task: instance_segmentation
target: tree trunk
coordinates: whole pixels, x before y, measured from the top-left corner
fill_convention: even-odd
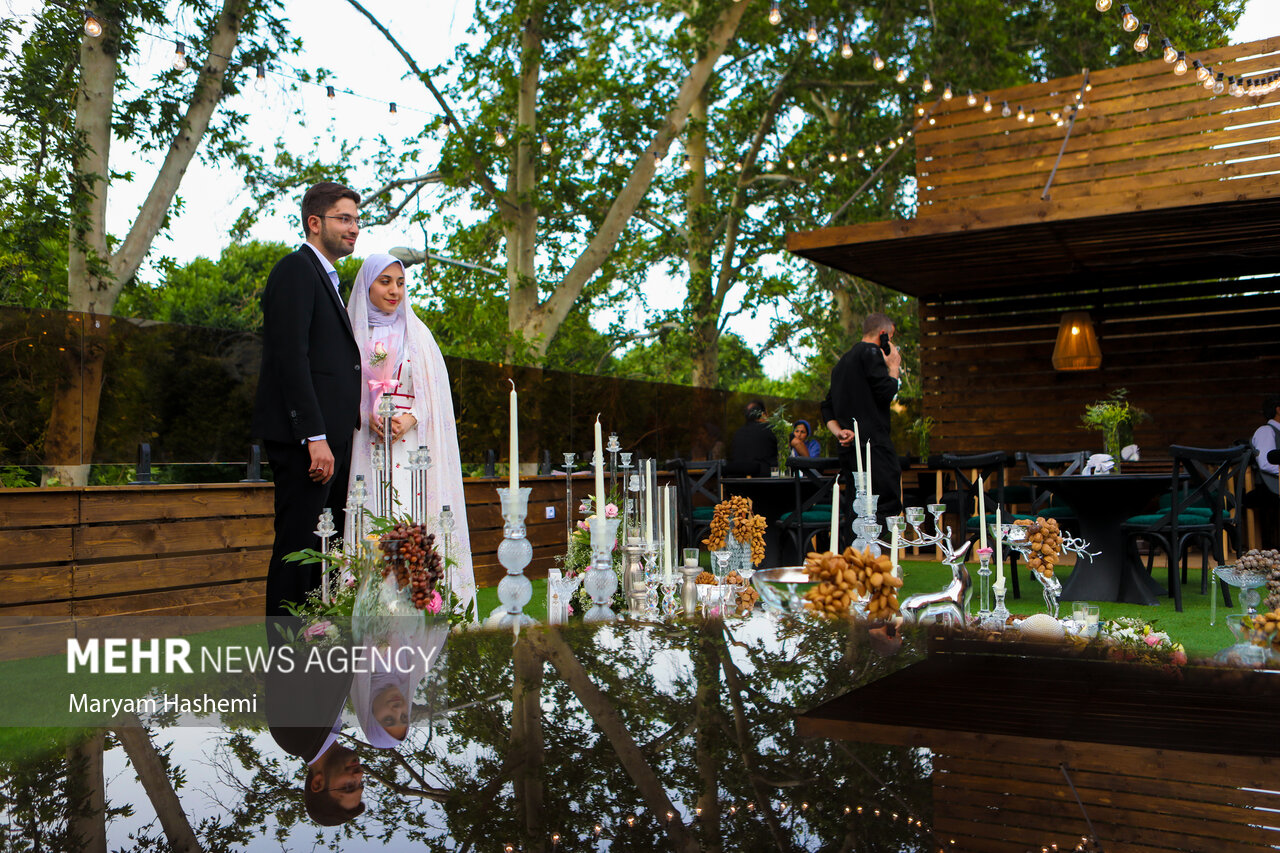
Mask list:
[[[119,720],[120,724],[112,730],[121,743],[158,817],[171,849],[177,853],[199,853],[200,847],[171,782],[168,777],[162,760],[150,738],[149,732],[135,715],[129,715]]]
[[[686,144],[690,160],[691,185],[686,200],[688,289],[687,304],[690,311],[691,331],[692,384],[697,387],[716,387],[718,376],[718,333],[716,313],[712,313],[714,297],[711,278],[711,217],[706,186],[707,124],[707,96],[705,87],[695,100],[690,112]]]
[[[105,786],[103,767],[103,754],[105,730],[98,729],[89,739],[76,746],[68,747],[67,752],[68,773],[67,777],[68,839],[74,849],[83,853],[107,853]]]
[[[701,786],[696,801],[696,806],[701,809],[700,826],[704,850],[708,853],[719,853],[722,848],[720,830],[721,813],[718,786],[719,756],[716,747],[721,735],[722,710],[720,700],[721,665],[719,655],[721,644],[719,624],[706,619],[699,628],[700,634],[694,650],[694,673],[697,685],[695,704],[695,762]]]
[[[521,34],[521,63],[517,107],[518,139],[514,164],[514,180],[516,212],[511,232],[515,235],[513,280],[509,280],[509,330],[514,332],[521,328],[538,306],[538,286],[536,274],[537,210],[533,202],[537,177],[537,153],[540,146],[537,133],[537,103],[540,81],[542,50],[542,4],[536,0],[530,6]]]
[[[134,276],[164,223],[176,192],[221,100],[228,57],[233,54],[247,0],[224,0],[208,53],[181,124],[166,153],[165,159],[135,220],[114,255],[108,253],[106,224],[113,96],[118,73],[117,48],[119,34],[116,23],[104,19],[105,32],[98,39],[83,35],[80,49],[81,81],[75,104],[75,130],[83,144],[73,157],[72,223],[69,236],[68,281],[69,310],[87,315],[110,315],[125,283]],[[100,319],[86,316],[84,357],[68,359],[70,371],[53,393],[54,400],[45,446],[46,479],[56,475],[64,485],[84,485],[87,481],[98,417],[107,323],[88,328]],[[90,331],[101,331],[103,346],[90,345]]]

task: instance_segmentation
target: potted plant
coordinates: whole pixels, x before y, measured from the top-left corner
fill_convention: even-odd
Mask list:
[[[932,417],[924,416],[915,420],[908,429],[916,438],[918,455],[922,463],[929,458],[931,429],[937,423]]]
[[[1132,437],[1133,426],[1137,421],[1148,417],[1145,411],[1132,405],[1126,398],[1128,389],[1119,388],[1109,397],[1087,405],[1082,420],[1082,428],[1100,431],[1103,435],[1104,451],[1111,456],[1118,470],[1125,439]]]

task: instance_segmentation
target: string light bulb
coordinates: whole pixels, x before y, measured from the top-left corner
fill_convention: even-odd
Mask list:
[[[1149,36],[1151,28],[1151,24],[1143,24],[1139,34],[1133,45],[1136,52],[1144,52],[1148,49],[1150,42]]]
[[[741,173],[743,169],[743,162],[740,158],[739,160],[735,161],[734,168],[735,173]]]
[[[505,147],[507,139],[501,128],[500,128],[495,131],[494,140],[495,145],[500,148]],[[329,87],[331,92],[333,87]]]
[[[768,17],[769,22],[773,25],[777,25],[780,24],[782,18],[780,10],[779,0],[773,0]]]
[[[859,148],[856,153],[857,158],[862,159],[865,157],[865,148]]]
[[[885,63],[877,51],[872,50],[872,64],[874,69],[881,72],[885,67]]]
[[[687,172],[691,171],[692,167],[689,156],[687,154],[682,157],[682,167],[683,171]]]
[[[953,90],[950,82],[944,83],[943,99],[948,101],[952,100],[953,96]]]
[[[1098,12],[1106,12],[1112,7],[1112,0],[1096,0],[1095,7]]]
[[[1023,105],[1019,105],[1017,112],[1017,120],[1026,120],[1027,115],[1022,106]]]
[[[264,64],[258,64],[256,67],[256,77],[254,83],[254,89],[263,94],[267,91],[267,84],[266,73]]]
[[[543,136],[540,146],[540,150],[543,155],[548,155],[552,153],[552,147],[548,140]]]
[[[334,111],[336,104],[336,92],[334,86],[330,85],[326,85],[326,102],[330,111]]]
[[[883,149],[880,143],[878,141],[874,148],[874,153],[878,155],[882,153]]]
[[[180,72],[184,70],[189,66],[185,52],[185,44],[181,41],[175,41],[175,51],[171,66],[173,70]]]
[[[918,106],[916,110],[917,116],[923,117],[926,109],[922,106]]]
[[[903,136],[900,135],[897,139],[897,143],[900,145],[904,144],[905,141]]]
[[[1035,110],[1033,109],[1027,113],[1026,119],[1028,124],[1032,124],[1035,122],[1036,118]]]
[[[827,156],[829,163],[835,163],[837,159],[837,155],[832,152],[827,152]]]
[[[926,93],[930,93],[934,88],[929,74],[927,72],[922,83],[922,90]]]
[[[1197,80],[1203,82],[1211,77],[1211,71],[1203,65],[1199,59],[1193,60],[1193,66],[1195,74]]]
[[[818,34],[815,18],[811,18],[809,26],[806,35],[806,41],[811,45],[817,42]]]
[[[397,104],[394,102],[389,102],[389,123],[393,126],[398,125],[398,115]]]
[[[1121,4],[1122,24],[1122,28],[1127,32],[1133,32],[1138,29],[1140,21],[1134,14],[1128,4]]]
[[[970,88],[966,99],[968,106],[972,107],[976,105],[977,101],[976,94],[975,96]]]
[[[1185,52],[1179,50],[1174,64],[1173,71],[1175,75],[1179,76],[1186,75],[1188,68]]]
[[[98,38],[102,36],[104,29],[101,20],[92,13],[85,11],[84,31],[86,35],[91,38]]]
[[[848,156],[847,151],[842,151],[839,156],[840,162],[844,163],[848,163]]]
[[[1213,76],[1212,69],[1207,69],[1208,73],[1202,83],[1202,87],[1207,91],[1213,92],[1212,91],[1215,85],[1215,80]]]
[[[842,36],[841,55],[843,59],[850,59],[853,55],[853,48],[847,36]]]
[[[1173,46],[1169,39],[1166,37],[1162,39],[1162,53],[1164,61],[1169,64],[1173,64],[1176,60],[1179,52]]]
[[[788,170],[795,170],[795,163],[792,157],[788,156],[786,163]]]
[[[905,66],[899,66],[896,75],[897,82],[904,83],[907,79],[908,73]]]
[[[1010,117],[1012,113],[1009,105],[1007,101],[1003,101],[1002,104],[1001,115],[1006,118]]]
[[[1226,90],[1225,76],[1224,72],[1219,72],[1213,85],[1212,90],[1215,95],[1222,95]]]
[[[1228,76],[1229,83],[1228,90],[1229,94],[1236,97],[1242,96],[1244,92],[1241,82],[1232,76]]]
[[[988,113],[992,112],[993,106],[991,100],[989,96],[984,96],[984,101],[982,109],[984,113]]]

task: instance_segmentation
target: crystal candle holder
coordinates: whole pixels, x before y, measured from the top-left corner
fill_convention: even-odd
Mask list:
[[[498,584],[498,598],[501,603],[494,615],[499,616],[498,625],[502,627],[522,626],[533,623],[534,619],[524,614],[523,609],[532,598],[532,584],[524,574],[524,570],[531,560],[533,551],[532,546],[526,537],[525,521],[531,487],[521,487],[513,491],[508,488],[498,488],[504,522],[503,539],[497,550],[498,561],[508,571]]]
[[[589,520],[593,557],[593,562],[585,577],[584,587],[594,603],[584,616],[586,622],[610,621],[617,617],[610,605],[619,580],[613,568],[613,553],[619,522],[618,518],[607,518],[598,513]]]
[[[985,623],[991,616],[990,602],[991,598],[991,574],[990,559],[993,552],[991,548],[981,548],[976,551],[981,563],[978,572],[980,579],[980,606],[978,617],[980,623]]]

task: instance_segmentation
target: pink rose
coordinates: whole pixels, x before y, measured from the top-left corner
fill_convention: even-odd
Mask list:
[[[588,531],[589,527],[588,523],[584,520],[580,520],[576,523],[578,528],[583,531]]]
[[[1172,652],[1171,659],[1172,663],[1176,665],[1182,665],[1186,664],[1188,659],[1185,651],[1180,650]]]
[[[431,595],[426,604],[427,611],[433,614],[439,614],[442,608],[442,597],[438,590],[433,590]]]
[[[375,355],[383,356],[387,355],[387,349],[384,343],[380,340],[374,343],[373,351]]]
[[[1145,643],[1150,647],[1154,647],[1158,645],[1160,641],[1160,638],[1154,634],[1148,634],[1143,638]]]
[[[324,636],[326,631],[332,624],[329,620],[316,623],[306,628],[303,634],[309,641],[313,638]]]
[[[612,503],[605,504],[605,518],[615,518],[618,514],[618,509],[616,505]]]

